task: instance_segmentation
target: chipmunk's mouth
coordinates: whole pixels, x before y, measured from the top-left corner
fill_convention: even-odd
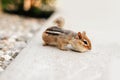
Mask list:
[[[78,52],[85,52],[90,51],[88,49],[81,45],[82,46],[73,46],[73,48],[71,50]]]
[[[78,49],[78,51],[83,52],[89,51],[88,50],[88,49],[82,46],[79,46]]]
[[[80,52],[81,53],[89,51],[90,50],[80,50],[74,49],[72,48],[71,50],[76,52]]]

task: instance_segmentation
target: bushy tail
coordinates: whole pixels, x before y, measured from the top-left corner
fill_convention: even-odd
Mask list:
[[[56,19],[55,18],[54,22],[58,27],[62,28],[64,26],[65,22],[63,18],[61,17],[60,17]]]

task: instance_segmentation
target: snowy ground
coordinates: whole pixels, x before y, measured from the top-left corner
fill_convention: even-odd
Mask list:
[[[119,80],[119,75],[120,71],[118,66],[120,66],[120,42],[119,33],[120,35],[119,28],[120,24],[119,23],[119,18],[120,18],[118,9],[119,5],[117,0],[109,0],[111,1],[105,0],[87,0],[83,1],[79,0],[60,0],[59,3],[58,8],[59,6],[59,11],[49,19],[41,30],[34,38],[29,44],[17,57],[13,62],[6,70],[6,71],[1,74],[0,79],[1,80],[53,80]],[[52,20],[58,16],[62,16],[66,19],[66,24],[64,28],[73,30],[74,31],[81,31],[85,30],[92,41],[93,47],[92,51],[84,53],[84,54],[71,51],[62,51],[56,48],[52,47],[46,47],[42,46],[43,42],[41,38],[41,34],[48,26],[52,25]]]

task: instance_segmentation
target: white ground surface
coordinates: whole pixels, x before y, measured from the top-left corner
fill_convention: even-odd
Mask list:
[[[14,60],[10,66],[8,66],[7,70],[1,74],[0,79],[1,80],[53,80],[120,80],[119,76],[120,72],[119,65],[120,67],[120,39],[119,34],[120,34],[119,30],[120,30],[119,26],[120,26],[119,22],[120,18],[119,11],[119,1],[117,0],[83,0],[60,0],[58,5],[59,9],[58,13],[54,14],[52,18],[48,20],[44,26],[48,26],[51,25],[51,21],[56,17],[61,16],[65,17],[66,23],[65,27],[66,29],[70,29],[74,31],[81,31],[85,30],[92,41],[93,47],[92,51],[84,53],[79,53],[71,51],[62,51],[56,48],[52,47],[46,47],[42,46],[42,44],[41,33],[48,27],[43,27],[41,30],[34,38],[24,50],[17,56],[16,60]]]

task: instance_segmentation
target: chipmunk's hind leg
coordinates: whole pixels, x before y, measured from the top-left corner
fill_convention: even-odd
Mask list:
[[[48,46],[48,44],[44,42],[43,45],[44,46]]]

